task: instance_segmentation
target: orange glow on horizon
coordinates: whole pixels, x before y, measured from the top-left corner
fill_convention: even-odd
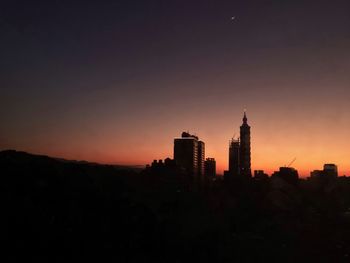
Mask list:
[[[280,167],[287,165],[296,157],[296,161],[291,166],[297,169],[301,177],[308,177],[311,170],[322,169],[324,163],[335,163],[338,167],[339,175],[349,175],[350,165],[347,158],[350,154],[350,143],[347,139],[349,130],[347,122],[343,121],[344,115],[337,121],[341,129],[337,132],[338,140],[327,139],[327,130],[323,129],[328,126],[328,122],[312,122],[301,119],[298,125],[296,119],[292,123],[287,119],[281,118],[277,126],[271,121],[264,120],[258,116],[252,117],[248,114],[248,122],[251,127],[252,170],[263,170],[270,175]],[[149,164],[155,159],[163,159],[167,157],[173,158],[173,139],[181,134],[182,130],[176,129],[172,126],[187,126],[176,124],[164,124],[162,132],[157,132],[158,126],[150,127],[144,130],[143,136],[138,136],[138,129],[123,135],[116,136],[111,127],[106,130],[99,129],[94,141],[88,136],[76,134],[71,136],[76,139],[71,143],[64,143],[68,139],[61,134],[48,140],[38,139],[37,143],[23,147],[23,143],[2,145],[3,149],[9,148],[69,159],[82,160],[101,163],[127,165],[144,165]],[[237,113],[235,128],[231,127],[224,129],[227,120],[219,120],[215,126],[206,127],[206,121],[196,123],[199,138],[205,142],[206,152],[205,156],[215,158],[217,163],[217,173],[222,175],[228,166],[228,143],[235,130],[238,135],[242,117]]]

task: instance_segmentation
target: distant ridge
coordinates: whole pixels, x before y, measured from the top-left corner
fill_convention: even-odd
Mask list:
[[[0,151],[0,159],[5,159],[18,162],[27,162],[31,160],[36,161],[42,160],[43,161],[63,163],[82,164],[90,166],[105,166],[112,167],[116,169],[125,170],[140,171],[145,168],[145,165],[123,165],[105,164],[93,162],[91,162],[83,160],[70,160],[62,158],[57,157],[53,157],[45,155],[35,154],[22,151],[19,151],[11,149],[6,149],[8,150],[4,150]]]

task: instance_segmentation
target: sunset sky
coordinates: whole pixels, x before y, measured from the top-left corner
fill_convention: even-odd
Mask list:
[[[206,157],[215,157],[219,174],[228,167],[228,141],[238,131],[246,108],[252,138],[252,169],[263,169],[269,173],[297,158],[293,165],[301,175],[309,175],[310,170],[321,169],[324,163],[337,163],[341,175],[350,175],[350,0],[284,1],[279,0],[203,1],[123,1],[9,1],[1,4],[0,13],[0,149],[13,149],[66,158],[118,164],[143,164],[173,156],[173,139],[185,131],[197,134],[206,144]]]

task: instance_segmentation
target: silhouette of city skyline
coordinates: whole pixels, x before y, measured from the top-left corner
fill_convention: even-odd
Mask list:
[[[193,135],[188,132],[182,132],[181,137],[174,139],[174,146],[173,159],[167,157],[164,161],[165,166],[172,167],[176,167],[184,172],[188,175],[198,179],[198,181],[203,181],[204,176],[212,177],[217,175],[215,158],[211,157],[205,158],[205,143],[199,139],[198,135]],[[251,136],[250,132],[251,128],[248,124],[248,120],[246,110],[244,110],[242,121],[240,128],[240,137],[236,138],[234,137],[229,141],[228,156],[228,170],[224,170],[223,177],[228,181],[235,177],[252,178],[251,163]],[[279,170],[272,173],[271,177],[277,176],[282,178],[295,185],[299,179],[299,175],[297,170],[291,166],[298,158],[294,158],[289,164],[279,168]],[[324,164],[324,169],[310,171],[310,178],[318,178],[322,177],[329,178],[334,178],[338,177],[338,169],[337,164]],[[270,176],[263,170],[254,170],[254,178],[267,178]],[[154,160],[151,167],[163,166],[163,160]],[[171,162],[171,166],[167,165]],[[150,166],[145,167],[149,168]]]

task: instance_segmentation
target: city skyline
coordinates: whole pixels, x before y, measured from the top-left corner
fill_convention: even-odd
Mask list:
[[[13,149],[59,157],[114,164],[146,164],[153,160],[172,156],[171,142],[183,129],[198,134],[206,144],[206,155],[216,159],[218,175],[228,168],[227,152],[228,144],[234,133],[238,134],[242,110],[247,107],[252,133],[252,170],[264,170],[269,174],[296,158],[294,165],[302,177],[326,163],[338,164],[339,175],[350,174],[350,88],[350,55],[348,51],[350,44],[350,1],[271,1],[215,1],[170,1],[165,4],[160,1],[132,2],[128,1],[106,2],[97,1],[66,3],[15,1],[6,2],[0,11],[1,33],[0,37],[1,73],[0,149]]]
[[[262,170],[268,173],[270,176],[281,167],[289,167],[289,163],[292,161],[294,168],[299,171],[299,177],[304,178],[309,177],[311,173],[318,167],[322,166],[329,163],[335,163],[339,167],[339,162],[334,162],[324,159],[325,161],[317,166],[307,167],[304,169],[299,169],[299,166],[293,163],[299,158],[295,157],[293,159],[289,160],[283,164],[278,165],[275,167],[267,168],[263,168],[260,166],[254,165],[254,158],[252,164],[251,174],[256,170]],[[101,163],[118,165],[145,166],[152,160],[160,160],[173,155],[173,146],[170,144],[166,146],[170,149],[170,154],[160,156],[160,154],[155,152],[153,153],[153,158],[151,157],[146,163],[120,162],[108,162],[96,160],[75,158],[76,157],[70,157],[70,159],[78,160],[82,160]],[[222,167],[220,162],[217,170],[217,174],[222,176],[229,167],[229,158],[228,158],[230,147],[229,147],[231,142],[236,141],[240,142],[240,137],[235,132],[233,136],[230,140],[227,140],[227,147],[222,149],[225,153],[226,164],[225,162]],[[183,137],[185,133],[192,138],[193,135],[198,140],[198,133],[189,134],[189,130],[185,132],[181,132]],[[220,154],[219,157],[212,155],[206,153],[202,158],[212,157],[220,160]],[[339,176],[346,175],[348,176],[347,171],[341,169],[340,166],[339,172]],[[243,127],[247,122],[246,110],[244,110],[243,123]],[[175,141],[182,137],[173,136],[172,140]],[[253,143],[252,148],[255,149],[254,140],[254,135],[253,136],[250,140],[254,142]],[[36,152],[34,153],[46,154],[50,154],[43,152]],[[67,158],[63,156],[53,156],[60,158]],[[254,149],[250,155],[254,156]],[[205,140],[201,135],[201,139]],[[209,146],[206,144],[206,148]],[[14,149],[17,150],[22,150],[20,149]],[[253,135],[254,133],[254,128],[253,130]],[[199,142],[204,143],[200,141]]]

